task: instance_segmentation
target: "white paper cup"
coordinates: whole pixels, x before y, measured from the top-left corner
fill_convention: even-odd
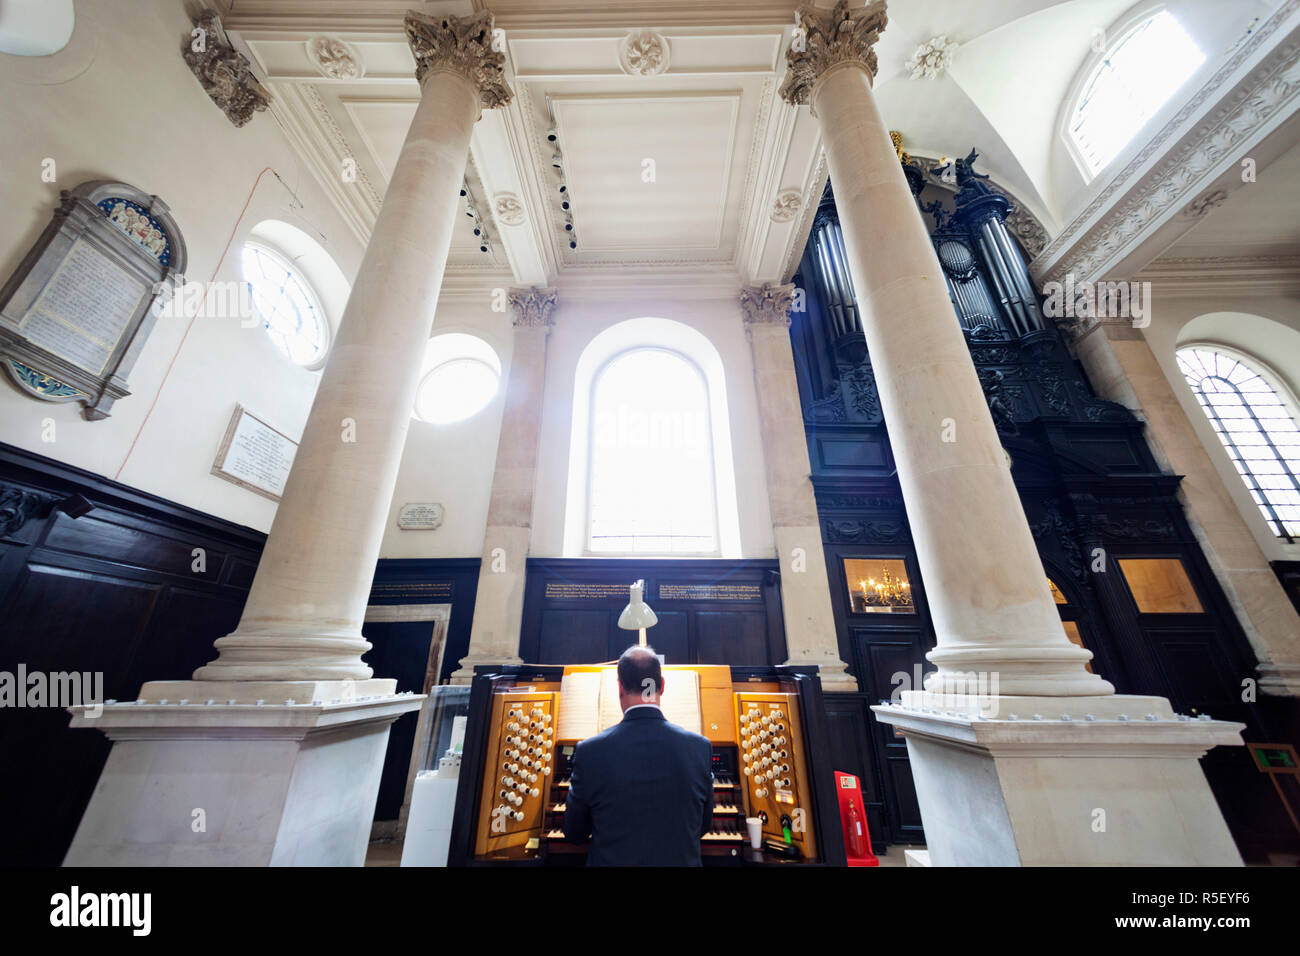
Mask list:
[[[746,819],[746,823],[751,846],[756,849],[761,848],[762,842],[762,822],[760,818],[752,817]]]

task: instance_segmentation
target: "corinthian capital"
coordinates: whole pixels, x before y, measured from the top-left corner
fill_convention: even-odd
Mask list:
[[[535,328],[540,327],[549,328],[554,326],[553,312],[557,303],[557,290],[550,288],[511,289],[507,297],[514,313],[513,325],[517,328]]]
[[[508,105],[514,94],[504,81],[504,56],[496,39],[493,16],[489,10],[465,17],[435,16],[409,11],[405,18],[405,32],[416,62],[416,77],[422,84],[427,73],[434,70],[450,69],[464,75],[478,88],[482,107],[499,108]]]
[[[796,106],[806,104],[816,81],[830,68],[840,63],[855,62],[864,66],[873,79],[877,70],[877,59],[874,47],[887,23],[886,0],[873,0],[865,6],[851,10],[846,0],[839,0],[831,11],[805,4],[799,7],[796,15],[798,24],[787,55],[788,69],[779,94],[788,102]]]
[[[785,328],[790,326],[789,312],[795,298],[795,285],[791,283],[782,285],[774,285],[770,284],[759,287],[741,287],[740,302],[744,315],[744,322],[747,330],[757,325],[779,325]]]

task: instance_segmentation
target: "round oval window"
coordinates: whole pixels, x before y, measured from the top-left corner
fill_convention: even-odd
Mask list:
[[[329,341],[329,325],[317,297],[300,272],[283,256],[265,246],[249,243],[244,246],[241,263],[244,278],[249,285],[253,305],[275,347],[294,363],[310,368],[317,368],[323,364]]]
[[[432,424],[449,424],[470,418],[488,405],[496,394],[499,384],[499,373],[480,359],[463,357],[450,360],[437,365],[426,375],[418,390],[415,410],[419,419]]]

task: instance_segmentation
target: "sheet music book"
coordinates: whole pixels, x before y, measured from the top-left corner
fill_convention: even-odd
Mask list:
[[[616,669],[609,667],[600,671],[572,672],[562,677],[556,735],[558,740],[582,740],[620,722],[623,716],[620,708]],[[666,719],[692,732],[700,733],[702,726],[698,673],[692,670],[665,670],[661,707]]]
[[[664,689],[661,699],[661,708],[665,716],[669,721],[697,734],[701,733],[702,723],[698,672],[691,670],[664,670],[663,674],[664,678]]]
[[[562,676],[556,734],[558,740],[582,740],[599,732],[599,705],[601,673],[593,671],[570,673]]]

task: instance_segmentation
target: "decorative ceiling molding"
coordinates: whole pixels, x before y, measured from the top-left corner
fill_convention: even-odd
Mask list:
[[[637,29],[649,24],[669,24],[686,27],[711,27],[788,26],[797,0],[712,0],[708,4],[693,0],[619,0],[613,3],[595,4],[567,0],[464,0],[457,4],[441,4],[459,11],[492,11],[497,25],[508,31],[572,27]],[[218,8],[231,30],[292,30],[382,34],[401,33],[403,18],[410,8],[420,5],[421,0],[208,0]]]
[[[1061,281],[1070,273],[1078,282],[1099,279],[1232,166],[1240,154],[1258,144],[1281,120],[1294,111],[1300,89],[1300,25],[1290,22],[1300,8],[1300,0],[1287,0],[1105,186],[1091,202],[1062,229],[1030,266],[1037,282]],[[1284,24],[1292,27],[1244,78],[1231,82],[1239,70],[1265,47]]]
[[[323,76],[335,80],[353,80],[361,78],[365,72],[364,65],[355,47],[337,38],[323,35],[308,40],[306,44],[309,58]]]
[[[668,42],[663,35],[650,30],[637,30],[628,34],[619,44],[619,63],[624,72],[630,75],[647,77],[660,75],[668,70],[670,61],[670,50]]]
[[[324,102],[315,86],[304,84],[301,88],[301,94],[304,101],[310,108],[321,128],[327,133],[335,154],[339,162],[335,164],[331,178],[343,179],[339,172],[342,160],[349,159],[353,160],[355,181],[360,183],[368,202],[369,220],[366,231],[372,229],[382,200],[381,196],[365,170],[356,160],[356,156],[347,138],[332,113]]]
[[[210,10],[191,21],[195,28],[194,34],[188,36],[182,49],[184,59],[206,93],[236,128],[246,125],[255,113],[269,108],[270,97],[252,73],[248,59],[234,49],[230,43],[218,15]]]
[[[522,225],[527,217],[525,208],[517,196],[511,193],[500,193],[494,198],[493,209],[497,222],[502,225],[514,227]]]
[[[1203,298],[1209,295],[1224,295],[1235,298],[1300,293],[1300,254],[1273,256],[1159,257],[1135,275],[1135,280],[1150,282],[1162,298]]]
[[[941,34],[919,45],[904,65],[912,79],[936,79],[949,70],[953,57],[959,46],[958,43],[950,41],[946,35]]]
[[[1191,218],[1198,219],[1203,217],[1212,210],[1222,206],[1229,196],[1225,189],[1217,189],[1203,195],[1192,202],[1185,208],[1184,214]]]
[[[782,274],[783,282],[792,278],[797,270],[811,231],[817,205],[829,179],[826,155],[818,134],[817,157],[804,193],[803,210],[799,223],[793,234],[790,248],[787,254]]]
[[[782,223],[789,222],[795,219],[801,210],[803,202],[802,192],[798,190],[785,190],[778,194],[771,208],[770,217],[775,222]]]

